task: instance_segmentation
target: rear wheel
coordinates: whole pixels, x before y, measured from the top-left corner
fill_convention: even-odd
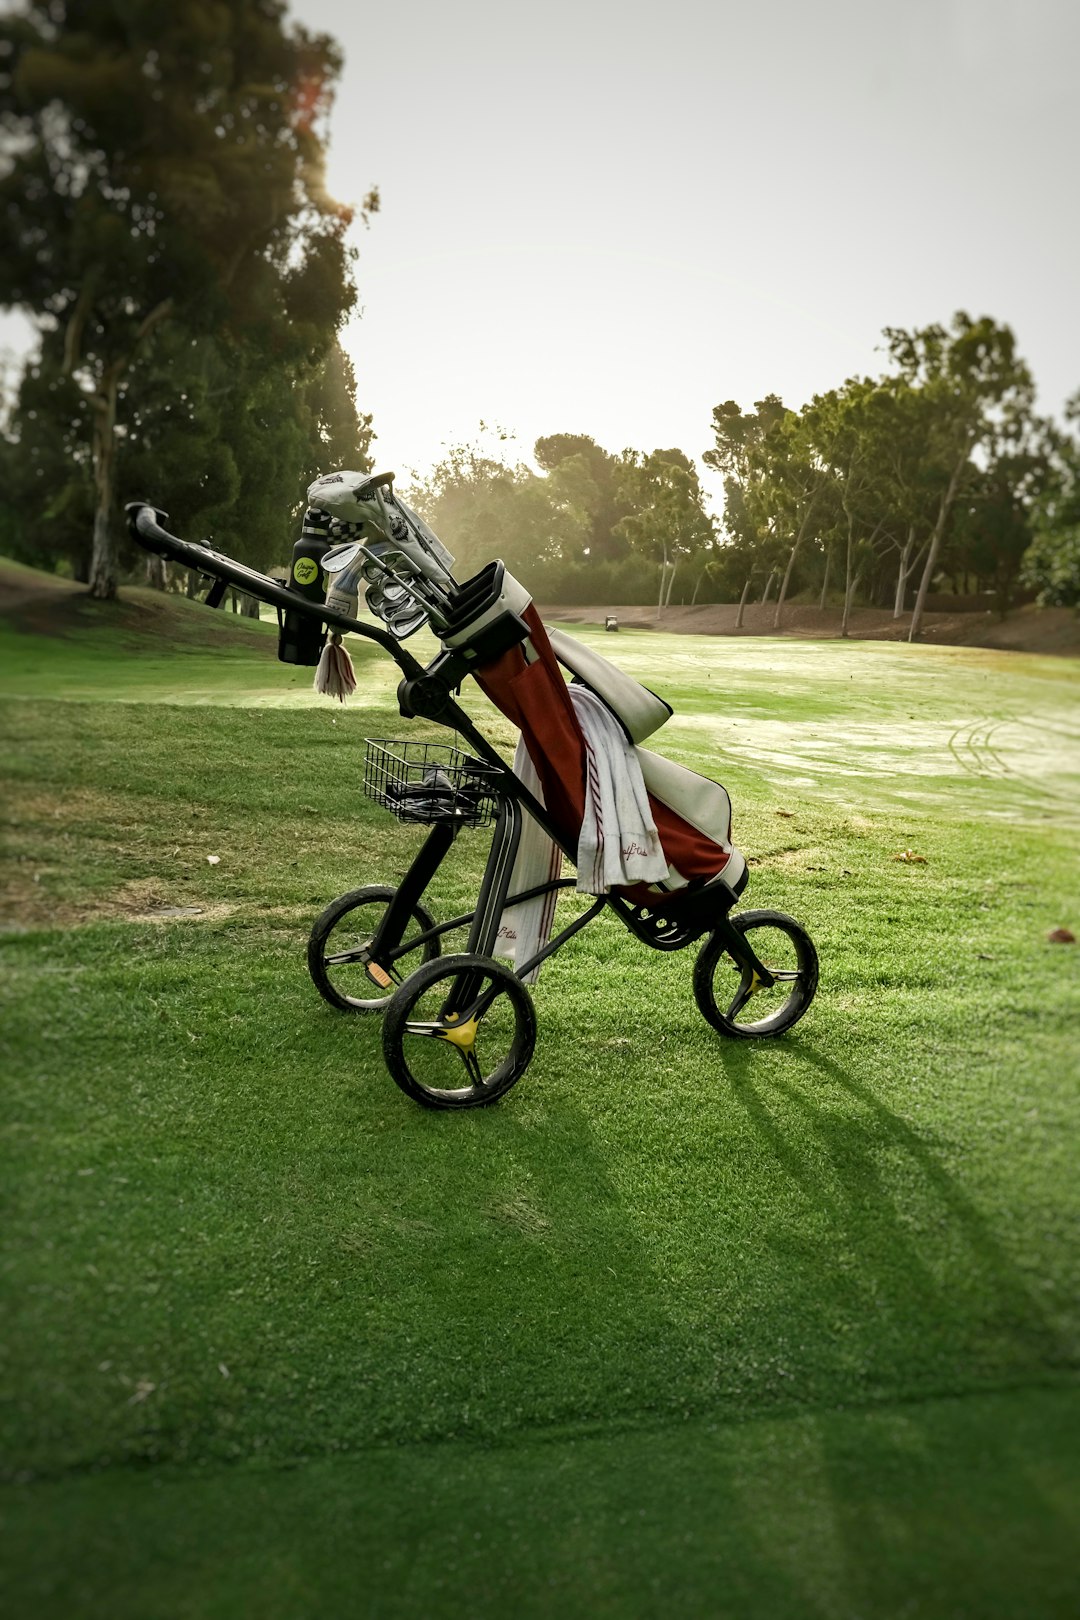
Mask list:
[[[394,994],[383,1024],[384,1062],[396,1084],[414,1100],[432,1109],[458,1109],[488,1105],[504,1095],[526,1071],[535,1046],[536,1024],[532,998],[510,968],[490,958],[462,953],[431,962],[417,969]]]
[[[776,1037],[789,1029],[806,1013],[818,985],[818,955],[809,934],[793,919],[781,912],[762,910],[731,916],[727,921],[741,932],[774,982],[767,984],[733,960],[721,935],[714,933],[706,940],[696,960],[693,981],[694,996],[701,1013],[712,1026],[727,1036],[745,1039]]]
[[[409,941],[437,925],[425,908],[417,904],[412,909],[402,946],[404,953],[384,968],[371,962],[369,947],[397,891],[388,886],[369,886],[346,893],[331,903],[315,922],[307,945],[308,970],[320,994],[335,1008],[352,1013],[382,1013],[389,1005],[395,989],[414,968],[437,957],[440,949],[438,937],[412,948]]]

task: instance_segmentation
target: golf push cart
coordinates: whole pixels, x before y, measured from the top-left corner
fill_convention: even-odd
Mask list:
[[[530,990],[544,962],[604,910],[652,950],[675,951],[697,943],[692,992],[703,1017],[724,1036],[754,1040],[783,1034],[806,1012],[817,988],[818,966],[813,940],[797,922],[777,910],[732,911],[748,880],[745,859],[731,843],[731,803],[723,787],[640,746],[673,712],[665,702],[576,639],[542,624],[527,592],[497,560],[459,585],[450,554],[419,516],[392,490],[393,474],[334,473],[312,483],[287,585],[163,528],[167,514],[139,501],[127,506],[130,533],[144,548],[204,575],[212,607],[233,587],[277,608],[281,661],[317,667],[315,688],[342,699],[356,685],[343,634],[374,640],[401,669],[397,703],[404,719],[433,722],[454,734],[445,742],[367,738],[363,790],[400,820],[429,830],[400,886],[369,885],[341,895],[316,920],[308,944],[308,970],[325,1001],[347,1014],[381,1014],[384,1060],[395,1083],[421,1105],[450,1110],[493,1103],[523,1076],[533,1054],[537,1024]],[[492,827],[491,844],[475,910],[440,923],[425,909],[424,895],[462,828]],[[521,733],[512,770],[454,698],[468,675]],[[552,935],[557,893],[574,885],[595,898],[583,913]],[[424,668],[402,644],[426,622],[442,643],[438,655]],[[443,936],[468,927],[466,952],[442,956]],[[560,876],[564,856],[579,869],[577,879]],[[376,622],[358,619],[360,591]]]

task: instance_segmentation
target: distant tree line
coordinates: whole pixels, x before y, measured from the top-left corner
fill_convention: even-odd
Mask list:
[[[543,601],[567,603],[726,602],[772,602],[775,628],[795,594],[840,605],[843,635],[855,604],[890,607],[897,618],[909,612],[911,637],[918,637],[932,585],[946,583],[959,593],[982,592],[1003,612],[1030,586],[1051,603],[1080,603],[1080,394],[1067,410],[1064,428],[1035,414],[1033,382],[1008,327],[959,313],[949,326],[884,332],[890,367],[878,378],[853,378],[794,412],[771,394],[746,411],[730,399],[713,410],[713,442],[702,459],[725,477],[723,519],[710,517],[692,460],[680,449],[611,454],[585,435],[557,434],[536,441],[533,468],[494,459],[471,446],[456,447],[413,493],[420,507],[468,569],[498,551]]]
[[[456,446],[409,495],[455,554],[461,574],[470,572],[499,554],[540,600],[573,603],[667,601],[677,576],[686,580],[688,597],[700,588],[717,547],[716,524],[706,511],[698,475],[689,457],[680,449],[611,454],[586,435],[565,433],[543,437],[533,446],[538,472],[521,461],[496,460],[475,446]]]
[[[958,590],[987,592],[1004,612],[1025,583],[1037,588],[1047,602],[1080,598],[1080,574],[1067,586],[1061,566],[1071,521],[1075,541],[1077,472],[1080,450],[1074,427],[1080,400],[1069,408],[1065,430],[1035,414],[1033,381],[1009,327],[959,312],[947,329],[937,324],[911,331],[887,327],[884,336],[891,366],[880,378],[852,378],[793,412],[771,395],[746,412],[729,400],[713,412],[714,445],[703,456],[725,479],[725,543],[720,563],[729,595],[776,591],[774,622],[779,628],[789,593],[819,586],[823,603],[832,584],[842,604],[842,634],[855,601],[889,605],[898,619],[912,597],[910,635],[918,637],[931,586],[942,577]]]

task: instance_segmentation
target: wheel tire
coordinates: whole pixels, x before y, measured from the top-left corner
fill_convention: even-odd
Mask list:
[[[382,1033],[384,1060],[395,1083],[411,1098],[425,1107],[444,1110],[487,1106],[503,1096],[524,1074],[532,1057],[536,1035],[535,1011],[528,991],[508,966],[480,955],[462,954],[444,957],[420,966],[395,992],[385,1017]],[[449,1083],[461,1074],[449,1049],[454,1043],[409,1029],[410,1022],[422,1022],[426,1029],[454,1027],[449,1021],[443,1022],[437,1006],[464,972],[475,972],[498,990],[478,1022],[477,1037],[495,1006],[505,998],[508,1007],[500,1009],[498,1033],[492,1033],[492,1044],[507,1045],[507,1051],[488,1074],[478,1075],[484,1060],[473,1048],[474,1068],[470,1071],[465,1053],[457,1049],[466,1075],[477,1074],[463,1087],[441,1083],[444,1074]],[[413,1021],[414,1009],[426,999],[425,1018]],[[434,994],[441,981],[445,981],[445,990]],[[512,1034],[509,1029],[507,1013],[512,1014]],[[477,996],[489,987],[483,983]]]
[[[817,989],[819,972],[817,952],[809,935],[794,919],[778,911],[758,910],[729,917],[732,925],[749,938],[755,952],[766,967],[773,968],[766,931],[782,935],[787,944],[781,948],[789,960],[793,948],[797,967],[784,969],[794,974],[789,995],[777,1007],[772,993],[778,986],[761,992],[773,998],[774,1010],[754,1021],[740,1019],[750,1005],[750,1001],[732,1018],[733,995],[723,1011],[717,999],[717,971],[727,955],[721,936],[710,934],[698,955],[693,974],[693,991],[698,1007],[706,1021],[724,1035],[739,1039],[761,1039],[779,1036],[794,1026],[809,1008]],[[731,990],[736,993],[744,987],[745,979],[732,977]]]
[[[307,962],[310,975],[321,996],[336,1009],[353,1014],[383,1013],[393,998],[393,990],[369,997],[352,996],[333,982],[331,972],[336,965],[326,959],[337,953],[326,950],[330,935],[350,913],[364,907],[388,907],[397,891],[389,886],[368,886],[345,893],[332,902],[318,918],[312,928],[307,947]],[[434,920],[424,907],[416,904],[410,915],[421,933],[435,926]],[[423,945],[419,961],[425,964],[439,956],[440,940],[436,938]],[[356,963],[351,970],[360,986],[364,969]],[[363,929],[369,939],[375,930]],[[410,957],[402,959],[408,971]]]

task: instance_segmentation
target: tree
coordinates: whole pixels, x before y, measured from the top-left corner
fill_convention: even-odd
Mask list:
[[[830,485],[830,467],[822,453],[819,417],[822,413],[805,410],[799,414],[788,411],[768,429],[759,449],[763,458],[762,475],[767,490],[772,532],[777,537],[790,542],[774,615],[774,629],[781,629],[783,612],[797,558],[815,523],[820,531]]]
[[[547,475],[552,497],[574,515],[574,528],[583,517],[587,522],[584,552],[594,561],[611,560],[627,556],[628,543],[617,527],[627,512],[620,459],[598,445],[587,435],[560,433],[539,438],[534,445],[534,458]]]
[[[715,544],[715,525],[704,509],[703,496],[697,472],[688,456],[680,449],[666,449],[646,455],[627,451],[623,458],[622,489],[630,511],[619,523],[617,531],[635,548],[661,565],[657,618],[670,598],[679,560],[697,554],[706,562]]]
[[[1000,445],[1023,436],[1031,415],[1035,387],[1028,369],[1017,353],[1013,331],[985,316],[976,321],[962,311],[954,316],[950,332],[937,324],[910,332],[895,328],[884,329],[890,355],[901,377],[918,392],[927,417],[929,455],[937,472],[937,508],[908,638],[918,640],[930,584],[936,571],[953,506],[977,464],[971,459],[978,448],[991,456]]]
[[[827,475],[819,485],[819,502],[826,491],[832,496],[833,517],[832,532],[843,546],[845,578],[840,636],[847,637],[854,597],[865,569],[871,564],[881,538],[895,532],[896,517],[890,485],[890,455],[893,418],[888,394],[871,378],[851,378],[839,389],[815,398],[804,413],[804,434],[813,446]]]
[[[548,482],[521,463],[510,464],[496,460],[475,445],[455,445],[422,483],[410,490],[409,498],[455,556],[457,577],[462,580],[497,556],[528,586],[543,565],[581,552],[588,530],[587,516],[571,512],[552,495]]]
[[[1038,591],[1041,605],[1080,606],[1080,395],[1079,391],[1067,403],[1065,414],[1070,430],[1057,437],[1051,452],[1049,472],[1031,515],[1032,543],[1023,559],[1022,574],[1027,583]]]
[[[883,378],[874,396],[875,421],[883,463],[879,499],[887,506],[891,519],[881,533],[881,556],[895,565],[896,577],[893,593],[893,619],[899,619],[904,611],[909,581],[924,560],[931,540],[936,513],[935,472],[931,456],[930,413],[922,396],[905,377],[895,375]]]
[[[969,569],[980,579],[993,587],[998,611],[1004,616],[1014,601],[1026,553],[1033,540],[1033,512],[1036,501],[1046,485],[1050,473],[1048,457],[1034,448],[1028,451],[1003,454],[973,476],[967,497],[958,504],[954,523],[953,550],[958,565],[966,574]]]
[[[766,594],[778,567],[782,542],[777,538],[775,505],[770,485],[771,455],[768,443],[770,436],[789,413],[778,396],[771,394],[755,403],[753,411],[744,413],[733,399],[716,406],[712,414],[714,445],[703,454],[705,464],[724,474],[725,503],[724,528],[728,540],[720,548],[722,570],[727,572],[736,561],[744,571],[737,626],[741,627],[746,600],[756,577],[767,575]]]
[[[240,370],[245,349],[285,368],[317,365],[355,298],[345,234],[351,215],[326,195],[317,123],[340,63],[331,40],[285,27],[280,0],[218,0],[210,9],[198,0],[174,0],[168,7],[121,7],[89,0],[26,0],[21,12],[0,24],[0,120],[12,157],[0,191],[10,245],[0,268],[0,302],[28,310],[42,330],[44,376],[72,379],[83,397],[94,491],[91,592],[106,597],[116,590],[116,548],[113,516],[117,451],[133,417],[138,394],[168,326],[192,338],[209,335]]]
[[[338,468],[365,471],[370,469],[370,449],[373,436],[373,416],[361,412],[357,403],[357,381],[353,364],[335,337],[324,360],[314,373],[305,390],[305,401],[311,416],[311,455],[304,468],[304,482],[309,483],[318,473]]]
[[[85,582],[89,576],[89,552],[86,542],[92,531],[95,496],[89,452],[89,406],[85,397],[72,380],[36,361],[24,369],[5,434],[0,479],[0,503],[4,509],[2,551],[28,564],[58,568]]]

